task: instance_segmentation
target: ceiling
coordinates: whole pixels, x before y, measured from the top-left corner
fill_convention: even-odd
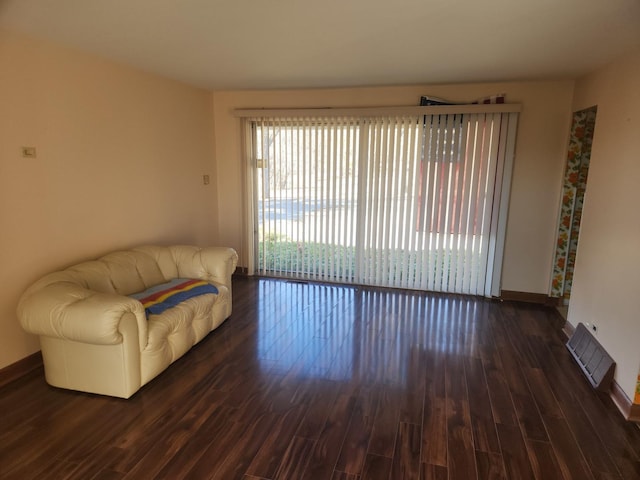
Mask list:
[[[571,78],[589,72],[627,52],[640,48],[640,0],[214,0],[0,0],[0,25],[106,57],[206,89],[265,89],[454,83]]]

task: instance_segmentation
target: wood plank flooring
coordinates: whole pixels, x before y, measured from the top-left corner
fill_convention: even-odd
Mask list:
[[[640,479],[640,429],[624,420],[607,396],[592,391],[565,349],[561,328],[563,321],[554,311],[541,306],[496,302],[470,297],[309,284],[240,277],[234,280],[234,312],[232,318],[130,399],[124,400],[55,389],[46,385],[40,369],[0,389],[0,479],[109,479],[376,480],[571,479],[581,480]]]

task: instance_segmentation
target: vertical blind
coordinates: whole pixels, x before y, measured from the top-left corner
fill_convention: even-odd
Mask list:
[[[385,115],[279,116],[246,117],[246,130],[250,135],[249,169],[253,201],[251,223],[255,273],[291,278],[491,296],[499,281],[504,226],[517,114],[512,112],[486,112],[425,114],[428,108],[417,113]]]

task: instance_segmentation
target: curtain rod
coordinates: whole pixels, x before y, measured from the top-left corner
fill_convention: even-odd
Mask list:
[[[235,117],[244,118],[251,117],[255,118],[268,117],[345,117],[352,116],[363,117],[405,115],[428,115],[451,114],[496,113],[516,113],[522,111],[522,104],[467,104],[462,105],[420,106],[390,107],[372,107],[338,108],[329,107],[323,108],[255,109],[234,109],[233,113]]]

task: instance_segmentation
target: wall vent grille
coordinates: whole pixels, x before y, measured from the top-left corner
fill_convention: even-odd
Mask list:
[[[609,391],[613,377],[615,366],[615,362],[588,330],[583,323],[579,323],[573,334],[566,345],[569,351],[577,362],[583,372],[594,388],[601,391]]]

